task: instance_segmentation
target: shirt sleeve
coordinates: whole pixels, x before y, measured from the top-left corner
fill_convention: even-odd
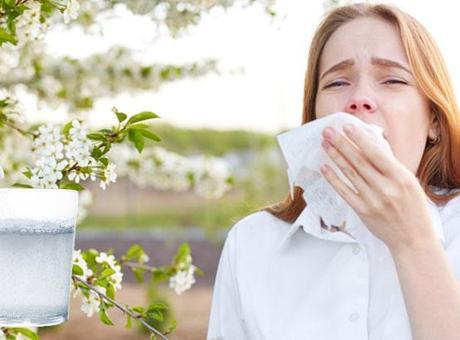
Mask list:
[[[235,228],[232,228],[228,234],[221,254],[216,275],[214,286],[208,329],[207,340],[231,340],[235,339],[244,340],[248,339],[241,316],[241,302],[236,279],[235,272],[236,253],[235,250]]]

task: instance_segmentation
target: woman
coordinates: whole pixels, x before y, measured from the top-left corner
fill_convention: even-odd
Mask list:
[[[334,189],[354,210],[371,234],[388,252],[376,254],[372,243],[350,242],[334,242],[315,236],[320,225],[306,221],[303,213],[306,207],[301,188],[296,186],[293,199],[288,195],[284,201],[243,218],[229,232],[222,253],[216,278],[207,339],[402,339],[460,339],[460,208],[460,117],[445,64],[435,43],[424,27],[409,15],[394,7],[383,5],[356,4],[335,9],[324,18],[314,36],[310,49],[305,81],[303,124],[338,111],[349,113],[366,122],[381,126],[394,154],[391,158],[377,148],[368,134],[355,126],[350,133],[326,128],[323,132],[323,146],[330,157],[359,191],[356,195],[330,168],[322,173]],[[437,236],[431,210],[433,206],[439,219],[443,243]],[[345,133],[359,148],[355,147],[344,137]],[[391,262],[384,262],[386,254]]]

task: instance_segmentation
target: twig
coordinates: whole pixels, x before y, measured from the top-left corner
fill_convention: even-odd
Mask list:
[[[73,279],[83,284],[88,288],[96,293],[101,297],[105,299],[114,305],[125,313],[129,315],[140,322],[152,332],[159,336],[160,337],[165,340],[169,339],[162,334],[158,330],[151,326],[143,320],[140,316],[133,313],[129,310],[118,303],[104,294],[100,292],[93,286],[87,283],[83,280],[74,275],[73,274]]]
[[[6,121],[3,121],[0,123],[11,128],[15,130],[24,135],[31,134],[29,135],[35,136],[33,132],[30,132],[22,129]]]
[[[122,265],[132,268],[137,268],[145,270],[148,272],[154,273],[157,269],[157,268],[146,265],[133,262],[130,262],[120,261]]]
[[[16,6],[18,6],[27,2],[29,0],[17,0],[16,2]]]

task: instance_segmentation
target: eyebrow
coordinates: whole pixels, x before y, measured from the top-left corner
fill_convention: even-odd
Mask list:
[[[383,58],[375,57],[371,57],[371,64],[379,66],[388,68],[393,67],[401,69],[412,75],[411,71],[406,67],[398,62],[391,60]],[[349,68],[354,65],[354,59],[347,59],[340,62],[333,66],[322,74],[320,80],[324,78],[329,73],[335,72]]]

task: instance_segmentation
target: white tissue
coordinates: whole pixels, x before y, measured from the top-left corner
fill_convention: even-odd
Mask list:
[[[288,167],[287,171],[291,196],[293,197],[293,186],[300,186],[304,191],[303,196],[309,207],[315,214],[322,218],[327,225],[340,225],[354,215],[350,207],[333,188],[320,172],[320,167],[324,164],[328,164],[347,185],[357,193],[357,190],[329,156],[321,145],[322,139],[322,132],[326,126],[332,126],[336,132],[342,133],[342,127],[346,124],[352,124],[372,135],[374,142],[386,153],[393,155],[389,144],[383,135],[383,129],[379,126],[372,124],[368,124],[348,113],[338,112],[318,119],[278,135],[277,139]]]
[[[393,263],[386,246],[382,241],[374,236],[363,223],[354,210],[341,197],[323,176],[320,171],[320,167],[324,164],[328,164],[343,181],[352,188],[354,188],[348,179],[330,158],[321,145],[323,129],[330,125],[340,134],[344,125],[350,123],[363,129],[370,134],[377,145],[384,152],[393,155],[390,145],[384,137],[382,128],[376,125],[366,123],[350,114],[337,112],[278,135],[277,139],[288,166],[287,170],[292,198],[293,194],[293,186],[299,186],[304,190],[303,197],[307,203],[307,208],[319,224],[320,217],[329,226],[342,226],[345,221],[346,230],[352,234],[354,238],[374,248],[382,264],[385,258],[388,263]],[[439,211],[435,203],[426,196],[427,202],[430,209],[434,229],[440,240],[444,243],[445,239]]]

